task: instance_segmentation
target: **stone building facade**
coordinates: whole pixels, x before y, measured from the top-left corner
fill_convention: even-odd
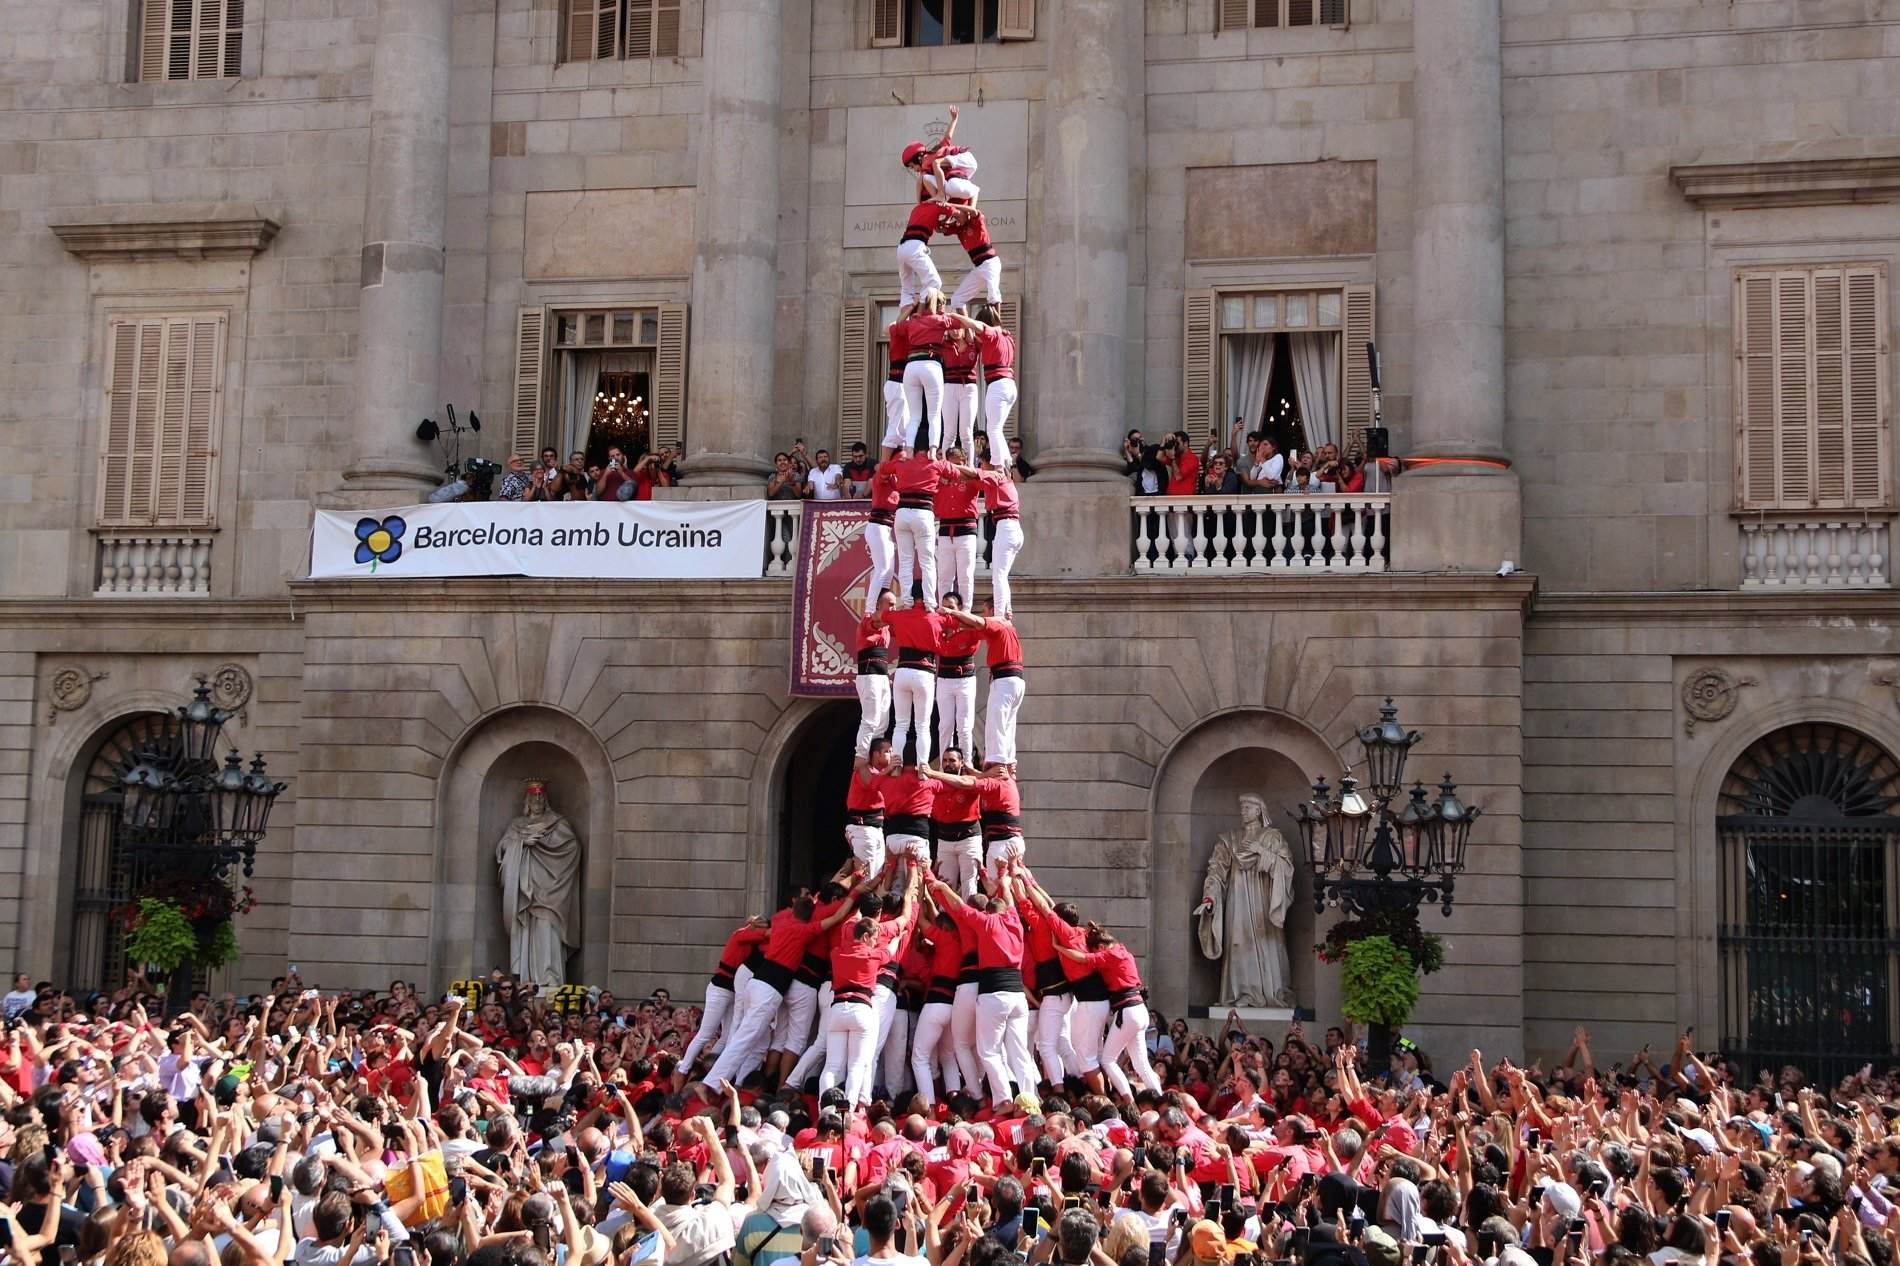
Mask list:
[[[235,983],[259,985],[291,961],[326,985],[447,980],[497,959],[490,852],[524,776],[543,775],[589,845],[585,944],[575,974],[616,989],[695,992],[727,930],[812,865],[811,794],[846,719],[837,705],[787,696],[790,584],[777,574],[746,582],[305,581],[312,509],[408,504],[436,485],[441,456],[413,434],[447,400],[487,421],[462,454],[576,444],[596,372],[624,373],[651,400],[653,441],[683,446],[689,496],[755,495],[775,449],[873,436],[877,315],[895,296],[891,247],[908,191],[891,155],[951,102],[962,102],[1023,351],[1026,549],[1017,605],[1033,673],[1022,738],[1030,854],[1045,882],[1099,909],[1141,952],[1162,1011],[1210,1000],[1188,917],[1203,864],[1242,789],[1284,806],[1340,768],[1383,695],[1427,736],[1414,759],[1486,808],[1417,1025],[1427,1048],[1560,1054],[1578,1023],[1618,1053],[1690,1026],[1760,1052],[1897,1046],[1900,992],[1884,948],[1900,918],[1900,856],[1886,827],[1900,726],[1891,580],[1894,198],[1900,191],[1900,8],[1888,0],[232,0],[14,0],[0,50],[0,946],[33,975],[91,983],[111,964],[110,765],[134,728],[205,672],[242,708],[231,733],[292,783],[260,860]],[[1128,427],[1226,431],[1239,337],[1301,324],[1338,332],[1325,373],[1342,437],[1373,420],[1361,343],[1377,338],[1396,478],[1379,567],[1145,566],[1161,521],[1133,510],[1117,447]],[[1303,901],[1289,928],[1300,1001],[1332,1023],[1338,980],[1308,953],[1316,921]],[[1851,999],[1844,1037],[1787,998]],[[1841,969],[1774,952],[1795,922]],[[1763,905],[1775,883],[1797,892],[1798,915]]]

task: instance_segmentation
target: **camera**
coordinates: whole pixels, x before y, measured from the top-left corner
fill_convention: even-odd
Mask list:
[[[492,479],[501,469],[499,464],[490,460],[478,457],[471,457],[464,464],[464,470],[467,477],[473,482],[479,479]]]

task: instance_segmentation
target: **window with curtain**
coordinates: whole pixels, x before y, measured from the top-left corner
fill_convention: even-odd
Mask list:
[[[518,325],[515,416],[510,451],[533,455],[546,443],[559,447],[563,457],[577,449],[602,453],[610,441],[632,450],[684,444],[687,316],[686,305],[662,303],[627,307],[576,309],[521,308]]]
[[[1374,337],[1373,286],[1351,284],[1321,288],[1189,290],[1184,303],[1183,362],[1183,427],[1200,443],[1211,437],[1226,441],[1235,418],[1241,419],[1243,432],[1265,428],[1287,447],[1347,446],[1360,440],[1373,415],[1364,348]]]

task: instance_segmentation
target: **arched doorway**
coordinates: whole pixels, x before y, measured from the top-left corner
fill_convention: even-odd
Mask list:
[[[799,729],[782,763],[776,828],[778,864],[773,899],[781,906],[801,887],[815,887],[837,870],[849,855],[844,840],[844,803],[853,767],[854,741],[861,713],[855,700],[839,700],[820,705]]]
[[[158,765],[167,764],[178,739],[169,718],[160,713],[142,713],[117,721],[101,735],[74,767],[67,820],[77,822],[77,831],[63,861],[64,934],[63,976],[55,977],[76,993],[116,989],[125,982],[124,938],[111,916],[129,901],[139,881],[131,851],[125,847],[121,833],[121,774],[145,758]]]
[[[1869,1061],[1882,1063],[1900,1051],[1900,981],[1891,947],[1900,937],[1900,770],[1891,754],[1856,730],[1832,724],[1804,722],[1770,733],[1753,744],[1731,766],[1719,792],[1718,838],[1722,898],[1718,942],[1722,973],[1723,1051],[1744,1063],[1748,1071],[1794,1063],[1818,1083]]]

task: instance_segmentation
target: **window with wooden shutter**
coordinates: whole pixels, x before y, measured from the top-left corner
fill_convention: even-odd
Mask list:
[[[1342,387],[1341,398],[1342,432],[1347,447],[1358,445],[1363,453],[1364,431],[1372,424],[1374,413],[1366,346],[1376,340],[1375,317],[1375,287],[1369,284],[1344,286],[1342,292]]]
[[[140,81],[153,81],[234,78],[241,74],[245,0],[139,0],[138,64]]]
[[[998,39],[1004,41],[1015,41],[1032,40],[1035,36],[1035,0],[1000,0],[996,33]]]
[[[221,414],[226,316],[221,312],[114,319],[108,322],[106,402],[101,432],[97,522],[100,527],[207,527],[214,526],[216,470]]]
[[[1302,27],[1315,25],[1342,26],[1347,24],[1348,0],[1215,0],[1216,31],[1225,31],[1258,28]]]
[[[869,299],[848,299],[841,305],[839,323],[837,431],[835,451],[846,454],[854,441],[870,444],[870,416],[872,389],[870,366],[874,344],[872,324],[875,305]]]
[[[1245,30],[1254,25],[1255,0],[1216,0],[1217,31]],[[1263,4],[1277,4],[1277,0],[1259,0]]]
[[[1185,295],[1182,353],[1183,361],[1183,401],[1181,427],[1198,443],[1212,434],[1216,394],[1217,339],[1215,325],[1217,297],[1213,290],[1192,290]]]
[[[518,314],[518,324],[514,414],[509,452],[527,455],[537,453],[541,447],[541,425],[547,357],[546,338],[547,313],[542,307],[522,307]]]
[[[871,8],[871,47],[898,47],[904,44],[903,13],[906,0],[869,0]]]
[[[660,304],[659,309],[659,327],[652,392],[651,425],[651,442],[653,446],[683,447],[686,409],[688,309],[684,304]]]
[[[566,20],[564,62],[578,62],[613,59],[618,56],[621,0],[565,0]]]
[[[622,0],[626,7],[626,56],[630,58],[673,57],[679,54],[680,20],[680,0]]]
[[[1888,420],[1886,273],[1884,265],[1868,264],[1743,270],[1737,274],[1734,295],[1735,398],[1738,506],[1751,510],[1868,509],[1891,505],[1891,441]]]

